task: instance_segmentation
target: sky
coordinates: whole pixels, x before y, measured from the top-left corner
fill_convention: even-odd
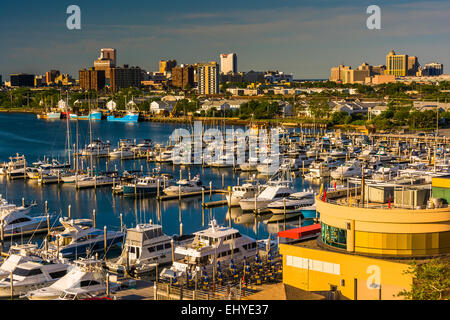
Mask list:
[[[355,68],[364,62],[375,65],[385,64],[385,55],[393,48],[397,53],[418,56],[421,65],[431,62],[443,63],[445,74],[450,65],[450,0],[415,1],[397,0],[374,1],[320,0],[237,0],[216,1],[198,0],[184,1],[128,0],[124,1],[108,0],[76,0],[10,1],[0,0],[0,73],[6,81],[11,73],[27,73],[42,74],[51,69],[56,69],[78,78],[78,69],[92,67],[102,48],[116,47],[119,65],[139,66],[148,71],[156,71],[160,59],[176,59],[178,63],[191,63],[207,61],[220,61],[218,54],[236,52],[238,57],[238,71],[250,71],[277,70],[293,74],[295,79],[322,79],[330,77],[330,68],[342,63]],[[67,30],[67,6],[77,4],[81,10],[81,30]],[[370,14],[366,13],[368,5],[378,5],[381,9],[381,30],[369,30],[365,24]]]

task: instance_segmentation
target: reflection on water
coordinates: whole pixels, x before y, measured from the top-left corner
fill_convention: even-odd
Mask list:
[[[0,176],[0,193],[11,202],[20,204],[23,196],[27,201],[36,201],[38,205],[32,209],[32,215],[41,215],[44,211],[44,202],[48,201],[49,212],[61,216],[68,216],[68,205],[71,205],[71,217],[76,218],[91,218],[93,210],[96,210],[96,227],[120,228],[120,213],[127,227],[132,227],[139,223],[152,221],[163,225],[164,232],[170,235],[179,233],[179,226],[182,221],[184,233],[191,233],[206,227],[211,219],[216,219],[220,224],[229,225],[231,216],[231,224],[244,234],[257,239],[263,239],[277,232],[279,226],[284,227],[283,223],[266,223],[270,215],[255,216],[254,214],[243,214],[240,208],[232,208],[229,214],[227,206],[202,210],[201,197],[189,198],[158,203],[154,197],[125,198],[118,195],[113,195],[110,187],[77,190],[71,185],[51,185],[41,186],[34,180],[23,181],[19,180],[7,181],[6,177]],[[21,114],[0,114],[0,161],[5,161],[12,155],[18,153],[26,155],[28,164],[44,157],[44,155],[64,157],[66,130],[65,121],[47,121],[37,120],[35,115]],[[204,185],[208,185],[211,180],[213,188],[226,188],[251,177],[256,173],[236,172],[231,168],[204,168],[200,166],[182,167],[170,164],[148,163],[145,159],[120,161],[122,160],[94,159],[92,164],[89,159],[83,159],[83,167],[94,167],[101,170],[141,170],[149,174],[155,168],[160,168],[161,173],[170,173],[178,180],[180,173],[185,178],[199,174]],[[132,125],[102,121],[92,123],[94,139],[98,137],[105,141],[109,140],[112,146],[116,145],[119,139],[126,138],[139,140],[150,137],[154,142],[165,143],[172,131],[180,125],[144,122]],[[89,143],[88,122],[79,122],[79,136],[80,146]],[[294,184],[297,191],[311,187],[309,183],[297,178]],[[212,194],[211,201],[224,200],[224,194]],[[286,223],[287,228],[298,225],[298,218]],[[75,133],[75,123],[71,123],[71,132]],[[210,201],[209,193],[205,193],[205,201]],[[312,185],[318,191],[320,184]]]

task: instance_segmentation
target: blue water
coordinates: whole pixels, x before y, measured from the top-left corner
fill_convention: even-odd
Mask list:
[[[209,221],[213,216],[220,224],[229,225],[229,215],[226,207],[202,210],[201,197],[182,200],[180,206],[178,200],[161,202],[160,207],[154,197],[128,198],[113,195],[110,187],[77,191],[69,184],[39,186],[35,180],[17,180],[9,181],[0,175],[0,194],[11,202],[20,204],[23,197],[27,201],[35,201],[39,204],[32,209],[32,215],[41,215],[44,211],[44,202],[48,201],[49,212],[62,216],[68,216],[68,205],[71,205],[71,215],[75,218],[91,218],[93,210],[96,209],[96,221],[97,227],[107,226],[111,230],[120,228],[120,214],[123,213],[123,220],[127,227],[132,227],[139,223],[152,221],[163,225],[164,232],[170,235],[179,234],[180,217],[183,224],[183,234],[195,232],[207,226]],[[7,161],[9,157],[17,153],[25,155],[28,163],[43,159],[43,156],[55,157],[65,161],[66,131],[66,120],[40,120],[31,114],[0,114],[0,162]],[[178,124],[146,122],[132,123],[119,123],[104,121],[94,121],[92,125],[93,138],[99,138],[104,141],[109,140],[113,148],[120,139],[128,138],[133,140],[150,139],[158,143],[166,143],[170,134],[177,128],[184,127],[189,130],[191,126]],[[232,225],[245,234],[256,239],[265,239],[284,228],[283,222],[276,224],[268,224],[263,221],[269,217],[256,217],[252,214],[243,215],[239,208],[231,210]],[[248,174],[236,173],[230,168],[225,169],[203,168],[199,165],[188,168],[181,168],[184,177],[200,174],[203,183],[208,185],[211,180],[214,188],[221,188],[223,175],[223,187],[235,185],[238,178],[242,181],[249,177]],[[95,168],[106,169],[107,162],[110,170],[116,166],[119,171],[128,170],[143,170],[149,173],[156,166],[161,168],[161,172],[171,173],[178,179],[180,167],[149,162],[144,159],[140,160],[111,161],[106,159],[95,160]],[[79,144],[80,148],[89,143],[89,121],[79,121]],[[297,191],[310,187],[309,183],[298,178],[294,181]],[[73,139],[71,143],[75,143],[76,121],[69,121]],[[287,228],[297,226],[299,222],[295,219],[287,223]],[[222,199],[222,194],[212,195],[213,201]],[[320,186],[314,184],[313,189],[319,190]],[[83,167],[90,166],[86,162]],[[205,200],[209,201],[209,193]]]

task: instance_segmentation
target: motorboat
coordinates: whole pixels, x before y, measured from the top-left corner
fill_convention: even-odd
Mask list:
[[[11,272],[15,270],[18,265],[30,261],[34,261],[41,262],[42,258],[36,254],[38,249],[37,244],[13,244],[10,248],[8,253],[9,255],[3,262],[0,267],[0,279],[3,279],[9,276]]]
[[[152,224],[150,220],[150,224],[139,224],[134,228],[128,228],[123,250],[117,261],[107,263],[107,268],[115,272],[125,272],[138,276],[154,271],[156,266],[172,264],[172,239],[174,246],[184,244],[192,241],[194,236],[171,237],[163,233],[161,225]]]
[[[15,157],[10,157],[9,159],[10,161],[0,166],[0,175],[8,175],[8,177],[13,178],[22,178],[26,177],[26,160],[24,155],[20,156],[18,153]]]
[[[98,157],[107,156],[109,155],[110,147],[110,143],[108,142],[105,143],[98,139],[91,142],[85,149],[81,151],[81,155],[84,156],[93,156]]]
[[[236,229],[229,227],[219,226],[214,218],[210,221],[208,229],[202,230],[194,233],[195,237],[193,241],[187,245],[180,245],[175,248],[175,254],[182,256],[175,260],[170,268],[163,269],[159,276],[166,279],[178,279],[181,281],[189,274],[194,276],[198,276],[200,272],[205,273],[212,271],[215,265],[226,266],[230,266],[242,262],[245,258],[247,262],[257,255],[257,243],[254,239],[242,234]]]
[[[43,262],[31,261],[27,261],[16,266],[12,274],[12,280],[10,275],[0,281],[0,297],[7,297],[11,296],[11,280],[13,283],[13,296],[19,296],[25,294],[29,291],[35,289],[47,286],[55,282],[61,278],[66,274],[69,267],[68,263],[41,261]]]
[[[208,189],[207,185],[203,187],[199,174],[192,179],[190,180],[186,179],[182,179],[176,182],[176,185],[170,186],[164,189],[163,192],[167,195],[172,196],[186,193],[197,192]]]
[[[96,175],[92,176],[84,176],[76,178],[76,182],[75,180],[74,186],[79,189],[84,188],[90,188],[95,187],[93,188],[104,186],[108,186],[113,185],[114,181],[114,178],[110,176],[102,175]]]
[[[261,212],[266,210],[267,206],[271,203],[275,201],[280,200],[294,193],[291,180],[268,180],[267,187],[258,194],[259,195],[255,194],[253,199],[251,198],[243,199],[239,201],[239,205],[243,211],[250,211]]]
[[[302,212],[309,213],[306,215],[311,216],[309,211],[313,211],[315,213],[315,196],[314,192],[310,191],[304,191],[300,192],[294,193],[283,199],[270,203],[267,208],[274,214],[280,215],[294,213]]]
[[[104,230],[97,229],[89,225],[76,223],[76,221],[60,218],[59,221],[64,228],[62,232],[52,234],[55,239],[48,244],[48,251],[57,256],[65,258],[76,258],[91,253],[99,252],[103,253],[105,249],[105,234]],[[107,248],[117,244],[122,243],[124,237],[124,233],[119,231],[112,231],[108,230],[106,233],[106,244]]]
[[[31,210],[31,207],[18,207],[13,205],[6,206],[0,207],[0,223],[3,223],[3,232],[8,235],[15,234],[20,234],[27,231],[32,231],[44,228],[47,226],[47,216],[41,216],[33,217],[28,215],[29,210]]]
[[[239,206],[239,201],[243,199],[252,198],[253,200],[255,193],[259,192],[258,191],[258,186],[253,183],[249,182],[247,182],[240,186],[233,186],[231,191],[231,195],[229,194],[226,195],[227,202],[229,207],[238,206]]]
[[[330,174],[333,179],[344,179],[350,177],[360,177],[362,173],[362,170],[360,165],[359,162],[355,161],[349,161],[351,162],[347,162],[333,170]]]
[[[22,297],[32,300],[51,300],[58,299],[60,296],[64,300],[76,300],[75,297],[86,296],[86,295],[95,296],[105,294],[107,290],[106,275],[102,267],[102,261],[92,258],[75,260],[68,270],[67,274],[51,285],[46,287],[30,291]],[[108,284],[110,292],[113,292],[119,289],[119,284],[112,282]],[[73,298],[70,294],[74,294]]]
[[[136,179],[134,183],[129,183],[122,186],[122,191],[124,196],[138,195],[151,194],[157,194],[158,188],[158,184],[161,191],[169,185],[170,185],[170,181],[167,176],[162,175],[161,177],[155,176],[149,176],[143,177]]]
[[[259,163],[259,161],[257,157],[250,157],[247,162],[243,163],[239,165],[240,170],[244,172],[255,171],[257,171],[257,166]]]

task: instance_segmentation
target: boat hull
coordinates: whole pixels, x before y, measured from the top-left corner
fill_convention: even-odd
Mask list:
[[[110,116],[107,117],[107,121],[114,122],[128,122],[137,123],[139,118],[139,114],[135,114],[131,115],[125,115],[124,117],[120,117]]]

